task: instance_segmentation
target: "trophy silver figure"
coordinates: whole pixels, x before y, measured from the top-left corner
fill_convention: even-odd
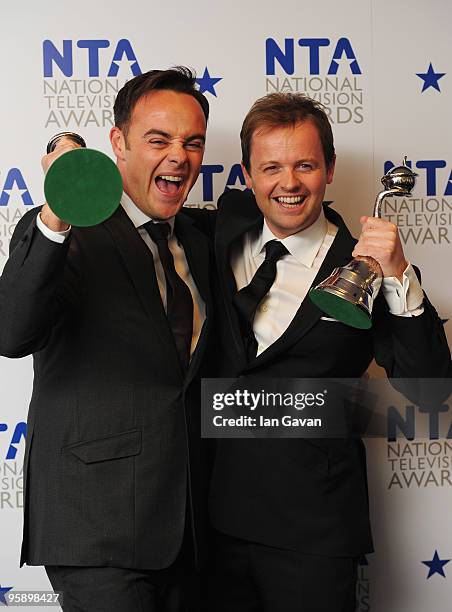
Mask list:
[[[69,131],[65,131],[57,134],[52,137],[49,141],[46,148],[46,153],[48,154],[52,152],[55,148],[57,143],[61,138],[65,137],[71,140],[83,148],[86,148],[86,143],[84,139],[78,134],[74,132]]]
[[[331,275],[309,292],[311,300],[326,314],[350,326],[361,329],[369,329],[372,324],[372,307],[381,285],[382,273],[381,267],[373,257],[357,256],[346,266],[334,269]],[[376,198],[373,216],[381,219],[381,206],[384,199],[393,196],[405,197],[410,196],[415,184],[416,174],[407,165],[405,156],[403,164],[394,168],[382,177],[381,181],[385,189],[379,193]]]

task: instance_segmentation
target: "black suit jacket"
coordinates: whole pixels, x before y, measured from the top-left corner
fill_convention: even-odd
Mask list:
[[[356,556],[372,550],[369,516],[364,445],[358,440],[341,440],[223,439],[218,442],[210,495],[210,515],[214,527],[227,534],[276,547],[332,556]],[[269,347],[248,364],[232,297],[237,290],[230,264],[231,245],[239,244],[246,232],[262,226],[263,218],[251,193],[233,190],[221,196],[216,221],[215,249],[220,287],[219,318],[222,322],[221,375],[226,377],[299,378],[329,377],[338,378],[357,378],[363,375],[374,356],[390,377],[438,377],[450,375],[450,355],[442,325],[433,307],[425,297],[423,314],[415,319],[391,316],[382,295],[375,302],[372,330],[358,330],[336,322],[321,320],[322,312],[306,297],[286,331]],[[328,277],[334,268],[349,263],[355,242],[339,215],[326,207],[325,214],[338,228],[338,232],[312,285]]]
[[[176,218],[175,230],[185,252],[193,278],[206,305],[207,317],[187,374],[183,374],[159,292],[152,255],[121,206],[110,219],[92,228],[73,228],[70,238],[62,245],[46,239],[36,227],[37,208],[28,213],[20,220],[11,242],[11,253],[0,282],[0,353],[8,357],[19,357],[33,353],[35,378],[29,412],[25,464],[26,495],[22,563],[60,565],[115,566],[134,568],[165,568],[175,559],[182,541],[186,514],[190,516],[192,531],[198,535],[202,521],[199,416],[199,382],[208,345],[212,311],[208,274],[209,248],[205,238],[182,212]]]

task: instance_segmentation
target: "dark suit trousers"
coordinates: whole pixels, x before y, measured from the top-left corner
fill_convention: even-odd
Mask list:
[[[178,556],[170,567],[159,570],[147,570],[107,567],[45,566],[46,571],[55,592],[60,591],[63,595],[63,603],[62,607],[64,612],[200,612],[200,580],[193,563],[193,548],[191,534],[186,525],[182,546]]]
[[[178,575],[168,570],[136,570],[106,567],[45,566],[54,591],[63,593],[63,603],[62,607],[64,612],[198,612],[199,608],[195,594],[191,592],[195,588],[193,575],[182,574]]]
[[[334,558],[302,554],[297,552],[270,547],[216,533],[215,562],[209,582],[209,611],[222,612],[354,612],[356,605],[357,558]]]

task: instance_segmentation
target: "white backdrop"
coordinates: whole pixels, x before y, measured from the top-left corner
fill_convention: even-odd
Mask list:
[[[212,206],[226,186],[241,186],[236,164],[240,161],[239,130],[243,117],[254,100],[270,91],[303,91],[320,99],[330,110],[338,158],[335,180],[326,195],[357,235],[360,214],[370,214],[387,162],[400,163],[405,153],[419,176],[413,198],[389,201],[386,210],[400,226],[407,256],[422,269],[423,285],[445,322],[446,333],[452,336],[452,285],[449,271],[452,252],[452,130],[450,118],[452,81],[450,29],[452,6],[448,0],[373,0],[309,3],[292,0],[215,3],[203,0],[181,3],[142,0],[63,3],[52,0],[42,0],[38,3],[12,3],[2,9],[0,40],[2,145],[0,151],[0,270],[6,261],[9,238],[19,218],[32,206],[43,203],[43,181],[39,162],[49,137],[66,128],[81,133],[90,146],[111,154],[108,139],[115,90],[140,71],[182,64],[194,67],[212,107],[203,172],[190,196],[189,205]],[[360,568],[359,597],[360,612],[420,612],[450,609],[452,564],[439,562],[452,559],[450,509],[452,505],[450,412],[442,415],[438,440],[373,441],[368,444],[370,490],[376,550]],[[3,587],[19,591],[50,587],[41,568],[18,568],[21,533],[23,430],[32,381],[31,358],[13,361],[0,358],[0,600]],[[421,562],[434,560],[435,550],[439,558],[429,578],[429,567]],[[415,411],[414,427],[429,417]]]

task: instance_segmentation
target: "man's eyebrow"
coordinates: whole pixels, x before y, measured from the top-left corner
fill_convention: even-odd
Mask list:
[[[151,135],[159,135],[166,138],[170,139],[172,135],[159,129],[151,128],[143,135],[143,139]]]
[[[313,164],[317,163],[316,159],[312,157],[304,157],[299,159],[294,162],[294,165],[297,165],[301,163],[309,163]],[[264,161],[260,164],[259,164],[258,168],[262,168],[266,165],[279,165],[282,163],[278,160],[273,160],[269,159]]]
[[[144,139],[152,135],[157,135],[163,137],[167,139],[171,139],[172,135],[164,131],[154,128],[150,128],[143,136]],[[191,142],[194,140],[201,140],[205,144],[205,134],[195,134],[186,138],[185,141],[187,143]]]
[[[205,142],[205,135],[203,134],[196,134],[189,136],[185,141],[186,143],[190,142],[194,140],[201,140],[204,144]]]
[[[270,159],[263,161],[260,165],[259,163],[259,167],[269,164],[277,164],[281,163],[276,160],[272,160]]]

